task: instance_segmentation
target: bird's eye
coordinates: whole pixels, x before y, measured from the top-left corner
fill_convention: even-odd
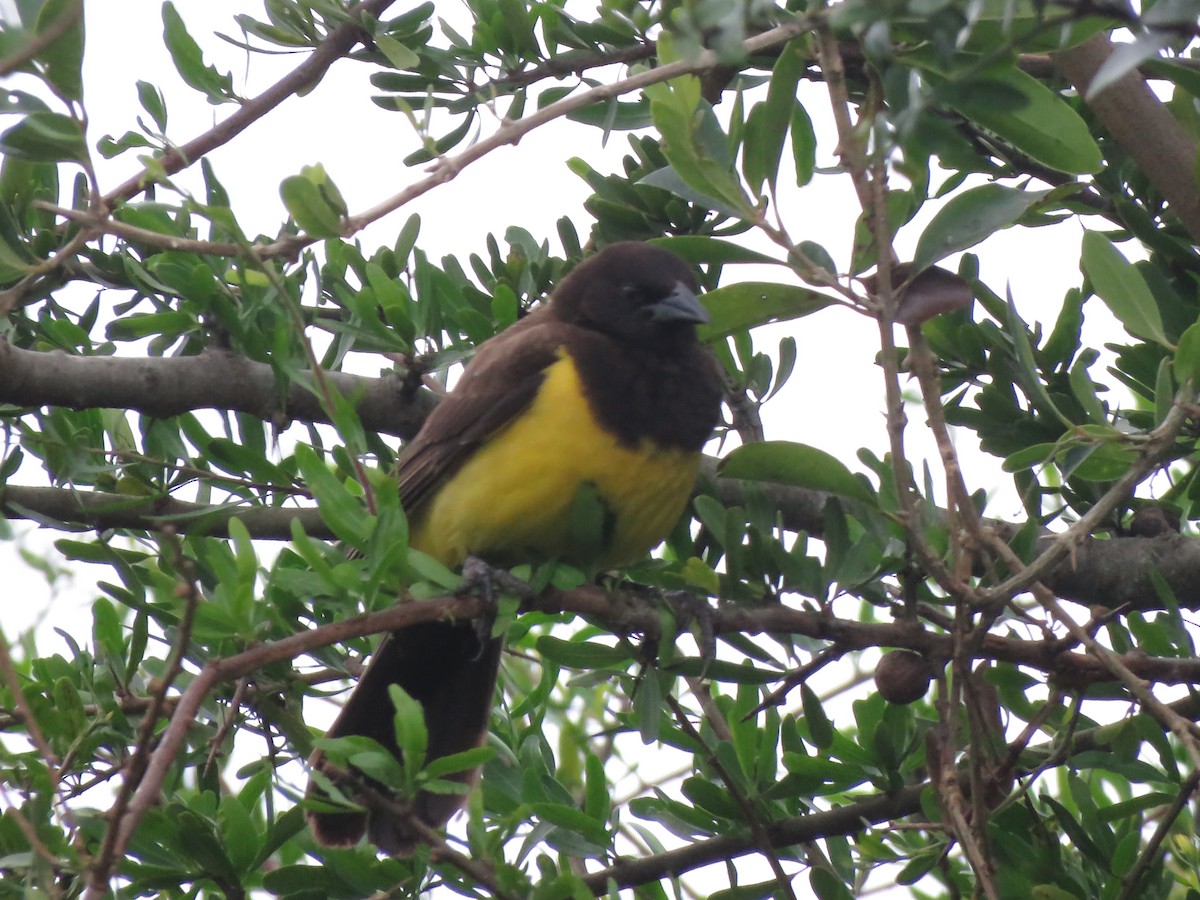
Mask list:
[[[638,285],[630,283],[621,284],[621,292],[623,297],[631,301],[640,302],[643,297],[643,291]]]

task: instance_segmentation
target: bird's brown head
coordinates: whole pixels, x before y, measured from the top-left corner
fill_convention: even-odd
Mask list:
[[[618,242],[583,261],[561,282],[551,298],[554,315],[564,321],[608,334],[625,341],[662,347],[676,340],[690,341],[694,337],[695,325],[709,322],[709,315],[698,299],[699,287],[690,266],[673,253],[652,245],[638,242]]]

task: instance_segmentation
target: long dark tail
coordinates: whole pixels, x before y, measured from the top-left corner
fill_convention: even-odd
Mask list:
[[[502,647],[500,638],[481,641],[474,626],[432,622],[407,627],[386,637],[330,730],[327,737],[358,735],[372,738],[400,758],[393,725],[394,709],[388,694],[389,685],[398,684],[423,706],[429,738],[427,761],[475,748],[485,741]],[[316,841],[327,846],[350,846],[366,835],[384,852],[394,855],[410,854],[416,840],[404,817],[377,807],[363,812],[307,812]],[[463,806],[463,795],[420,792],[413,802],[412,812],[422,823],[439,829]],[[326,770],[324,754],[317,750],[309,760],[312,768]],[[462,783],[472,783],[478,778],[478,770],[451,776]],[[320,789],[310,782],[308,795],[320,795]]]

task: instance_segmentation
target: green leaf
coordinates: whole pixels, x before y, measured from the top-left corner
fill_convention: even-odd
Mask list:
[[[724,785],[700,776],[694,776],[684,780],[680,789],[683,795],[696,806],[720,818],[736,820],[740,817],[740,809]]]
[[[24,91],[0,88],[0,114],[17,114],[49,111],[47,104],[37,96]]]
[[[429,582],[442,589],[453,591],[458,589],[463,583],[463,578],[437,559],[410,547],[406,561],[409,567],[421,580]]]
[[[804,107],[797,101],[792,105],[790,129],[794,167],[798,186],[803,187],[811,182],[816,166],[816,153],[817,141],[814,127],[811,119]]]
[[[429,737],[423,709],[420,703],[409,695],[400,685],[394,683],[388,686],[389,697],[394,708],[393,726],[397,745],[401,751],[406,774],[410,777],[424,766],[429,741]]]
[[[295,460],[307,486],[316,500],[321,517],[337,536],[352,546],[361,549],[370,538],[370,516],[358,497],[350,492],[311,447],[301,444],[296,447]]]
[[[1086,413],[1089,420],[1095,423],[1104,423],[1106,419],[1104,407],[1099,398],[1100,389],[1091,378],[1087,370],[1100,357],[1097,351],[1088,349],[1079,354],[1069,371],[1068,378],[1072,392]]]
[[[0,135],[0,154],[38,162],[86,161],[88,157],[82,128],[79,122],[65,115],[52,112],[34,112]]]
[[[47,0],[39,12],[35,31],[40,37],[53,28],[61,27],[59,23],[70,17],[76,17],[75,22],[58,37],[42,49],[37,58],[44,64],[45,77],[58,93],[69,99],[77,101],[82,100],[83,88],[81,73],[84,48],[84,18],[82,14],[82,0]]]
[[[728,218],[740,218],[746,214],[746,207],[738,204],[732,204],[720,198],[716,192],[693,187],[683,178],[674,166],[668,165],[647,174],[638,183],[662,189],[698,206],[713,210]],[[601,198],[593,198],[598,208],[603,209],[614,216],[623,214],[629,218],[628,227],[639,227],[644,220],[641,213]]]
[[[107,338],[114,341],[136,340],[151,335],[178,335],[197,327],[197,322],[191,315],[176,311],[165,311],[160,313],[134,314],[111,321],[105,331]]]
[[[612,800],[609,790],[603,761],[593,753],[586,753],[584,809],[589,817],[599,822],[607,822],[611,814]]]
[[[762,253],[752,250],[734,242],[704,235],[688,235],[653,239],[647,242],[674,252],[687,261],[696,265],[722,266],[728,264],[770,264],[786,266],[787,263]]]
[[[257,860],[260,849],[260,834],[256,828],[249,812],[238,797],[227,795],[221,799],[219,815],[220,826],[220,835],[225,851],[234,867],[241,873],[249,873]]]
[[[1063,829],[1064,834],[1071,840],[1075,850],[1080,852],[1097,865],[1107,867],[1108,860],[1106,854],[1100,850],[1091,837],[1088,828],[1075,818],[1065,806],[1053,797],[1043,793],[1039,798],[1051,808]]]
[[[98,658],[106,658],[114,664],[124,661],[124,630],[118,610],[106,597],[98,597],[93,605],[93,638],[95,645],[95,652]]]
[[[457,753],[439,757],[428,762],[424,769],[425,775],[431,779],[439,779],[452,774],[472,770],[487,763],[497,755],[492,747],[482,746]]]
[[[578,835],[596,846],[607,847],[611,842],[611,838],[603,822],[597,820],[579,810],[564,804],[546,803],[531,803],[530,807],[533,814],[544,821]]]
[[[136,85],[140,104],[153,119],[160,132],[165,131],[167,123],[167,111],[164,97],[157,86],[148,82],[139,80]]]
[[[163,40],[181,77],[189,86],[206,95],[210,103],[218,104],[234,100],[231,74],[218,72],[214,67],[205,64],[201,48],[191,36],[173,3],[168,0],[162,6],[162,15],[164,26]]]
[[[710,900],[765,900],[779,896],[780,884],[777,879],[767,881],[755,884],[743,884],[718,891],[708,895]]]
[[[804,287],[767,282],[742,282],[713,290],[702,296],[701,300],[711,316],[711,321],[697,330],[701,340],[712,341],[730,334],[773,322],[785,321],[803,317],[838,302],[835,298]]]
[[[996,184],[985,184],[958,194],[944,205],[928,224],[918,241],[912,266],[913,271],[922,271],[942,258],[976,245],[995,232],[1012,226],[1026,213],[1040,202],[1050,191],[1025,191]]]
[[[1102,233],[1087,230],[1082,240],[1082,267],[1095,292],[1127,330],[1135,336],[1155,341],[1167,347],[1172,347],[1164,332],[1160,311],[1148,284],[1140,273]]]
[[[1033,403],[1045,412],[1052,414],[1065,426],[1069,428],[1075,424],[1064,415],[1051,398],[1038,372],[1038,368],[1029,336],[1028,327],[1018,314],[1011,293],[1006,297],[1007,331],[1012,341],[1018,364],[1017,373],[1017,381]]]
[[[833,743],[834,733],[833,725],[825,713],[822,704],[813,690],[806,684],[801,684],[802,705],[810,737],[814,746],[821,751],[827,748]]]
[[[989,71],[984,79],[965,84],[953,84],[938,75],[927,73],[927,78],[938,89],[940,98],[968,118],[999,136],[1040,163],[1061,172],[1072,174],[1090,174],[1099,171],[1103,163],[1103,156],[1086,123],[1059,95],[1034,78],[1014,67]],[[1018,96],[1023,102],[1014,109],[1010,104],[994,101],[995,93]]]
[[[341,194],[320,165],[303,167],[301,175],[286,177],[280,185],[280,194],[286,208],[298,225],[307,233],[315,237],[334,238],[342,233],[342,219],[348,210]]]
[[[384,55],[393,67],[403,70],[415,68],[420,64],[420,58],[415,52],[393,37],[386,35],[375,35],[375,45]]]
[[[631,102],[623,102],[614,98],[607,101],[595,103],[581,109],[570,112],[566,116],[569,120],[600,128],[606,132],[649,128],[652,124],[649,102],[643,99]]]
[[[810,871],[809,880],[813,893],[817,900],[853,900],[854,895],[843,881],[829,869],[815,865]]]
[[[543,634],[537,639],[536,646],[539,653],[547,659],[561,666],[569,668],[590,670],[598,668],[617,667],[626,667],[630,661],[630,653],[626,649],[585,641],[569,641]]]
[[[1180,337],[1176,351],[1174,365],[1176,378],[1181,383],[1190,379],[1195,384],[1200,383],[1200,322],[1196,322],[1187,328]]]
[[[773,67],[766,100],[757,104],[751,109],[744,132],[742,166],[747,183],[753,192],[759,193],[764,182],[774,191],[784,144],[791,119],[791,111],[796,102],[796,89],[806,64],[802,41],[796,38],[783,48]]]
[[[216,838],[213,824],[205,817],[190,809],[183,809],[177,814],[176,819],[179,828],[180,848],[185,854],[201,866],[204,871],[220,879],[233,883],[237,882],[237,874],[233,864]],[[192,803],[198,806],[197,798],[193,798]]]
[[[750,218],[753,214],[752,206],[728,163],[728,140],[708,103],[702,100],[699,79],[693,75],[685,75],[668,82],[647,86],[644,93],[649,97],[653,120],[663,139],[662,149],[674,172],[688,188],[702,195],[714,197],[724,202],[741,217]]]
[[[346,891],[345,880],[337,871],[327,865],[323,864],[318,866],[306,865],[287,865],[265,871],[261,885],[273,894],[279,896],[315,898],[313,897],[333,897],[343,895]],[[288,812],[304,812],[297,807]],[[300,821],[303,827],[303,817]]]
[[[820,449],[803,444],[783,441],[766,441],[742,445],[722,459],[719,470],[723,477],[747,480],[771,482],[824,491],[856,500],[873,506],[877,505],[876,495],[866,482],[854,474],[836,458]]]

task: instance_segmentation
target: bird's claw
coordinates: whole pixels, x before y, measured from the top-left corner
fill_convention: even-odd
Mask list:
[[[680,632],[691,629],[692,624],[696,625],[696,638],[701,659],[703,663],[701,678],[707,673],[707,668],[716,657],[716,635],[714,610],[706,599],[687,591],[662,591],[662,598],[674,616]]]
[[[485,606],[485,614],[473,621],[480,647],[485,647],[492,634],[498,612],[500,595],[514,595],[523,600],[531,597],[533,592],[529,584],[503,569],[496,568],[478,557],[468,556],[462,567],[463,583],[454,593],[458,597],[473,596],[479,598]]]

